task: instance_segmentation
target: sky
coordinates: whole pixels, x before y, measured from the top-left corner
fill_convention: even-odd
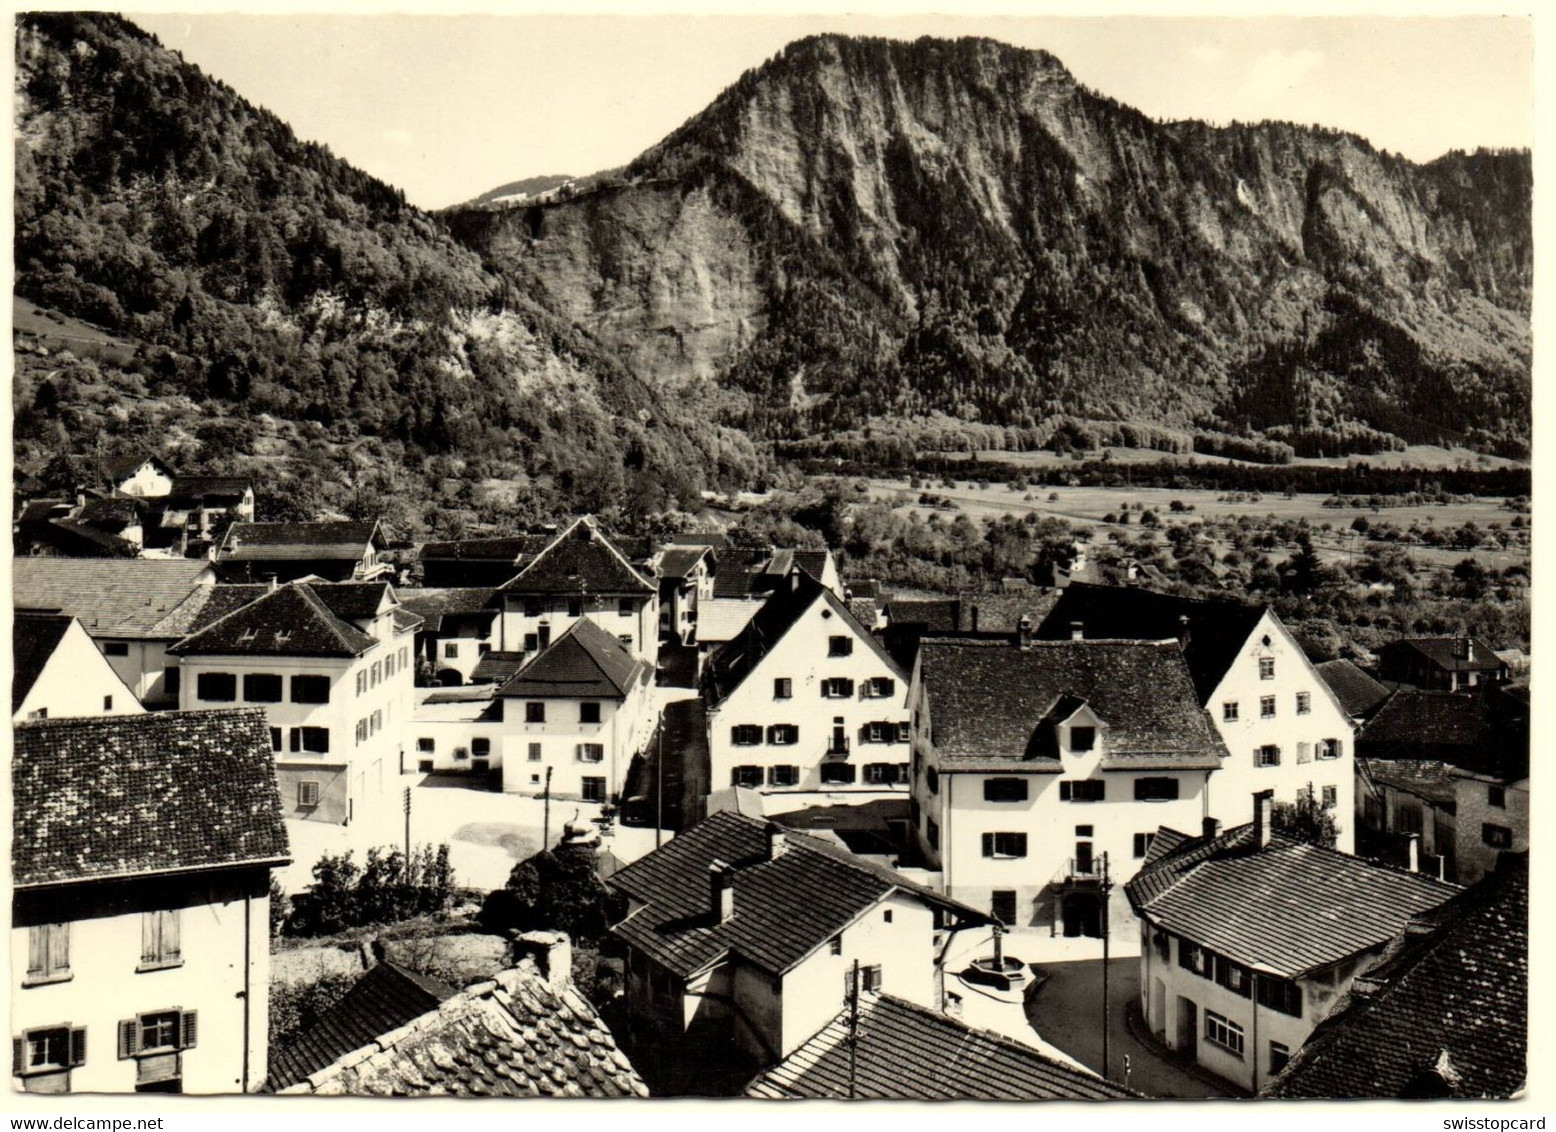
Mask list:
[[[403,190],[411,202],[430,209],[462,202],[511,180],[542,174],[585,174],[626,163],[707,105],[722,89],[798,37],[824,31],[897,37],[980,35],[1052,52],[1086,85],[1157,118],[1219,121],[1280,119],[1345,129],[1414,160],[1429,160],[1452,148],[1534,145],[1533,33],[1529,19],[1496,16],[1412,17],[1233,18],[819,15],[705,15],[371,14],[348,12],[279,15],[131,12],[129,17],[248,99],[277,113],[300,134]]]

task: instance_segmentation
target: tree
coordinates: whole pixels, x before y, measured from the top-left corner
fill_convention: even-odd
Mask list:
[[[597,874],[594,846],[584,844],[562,844],[554,850],[543,850],[514,867],[505,886],[490,893],[483,904],[480,921],[491,930],[549,930],[566,932],[577,944],[598,944],[623,910]]]
[[[1325,848],[1334,848],[1337,841],[1338,829],[1332,811],[1316,799],[1312,782],[1304,791],[1300,791],[1294,803],[1275,802],[1272,813],[1272,827],[1275,832]]]

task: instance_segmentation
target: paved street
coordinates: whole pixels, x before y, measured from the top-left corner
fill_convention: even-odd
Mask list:
[[[1049,977],[1027,1001],[1027,1015],[1043,1039],[1094,1070],[1102,1072],[1101,1030],[1102,962],[1096,959],[1043,965]],[[1162,1058],[1136,1040],[1126,1028],[1124,1017],[1125,1004],[1139,999],[1139,961],[1136,956],[1109,960],[1109,1038],[1113,1080],[1124,1081],[1124,1057],[1130,1060],[1129,1086],[1150,1096],[1184,1098],[1222,1097],[1234,1095],[1211,1085]]]

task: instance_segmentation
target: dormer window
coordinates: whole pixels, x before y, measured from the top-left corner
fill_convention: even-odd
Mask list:
[[[1086,753],[1095,749],[1096,739],[1096,728],[1092,726],[1072,726],[1069,730],[1070,739],[1069,746],[1071,751],[1075,753]]]

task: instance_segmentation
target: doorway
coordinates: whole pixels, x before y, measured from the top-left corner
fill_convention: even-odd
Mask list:
[[[1064,896],[1062,909],[1065,937],[1086,937],[1101,938],[1101,908],[1098,896],[1092,893],[1072,893]]]

